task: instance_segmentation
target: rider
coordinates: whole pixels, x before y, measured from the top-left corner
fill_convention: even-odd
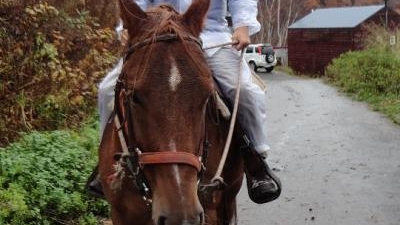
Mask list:
[[[272,172],[267,164],[266,158],[269,147],[266,141],[266,118],[265,93],[259,86],[252,82],[251,72],[246,63],[242,63],[242,71],[240,71],[240,64],[242,59],[239,51],[244,49],[250,42],[250,36],[260,30],[260,24],[257,20],[257,0],[211,0],[210,8],[205,22],[205,26],[201,34],[201,38],[205,47],[230,42],[237,42],[231,46],[213,48],[205,51],[205,56],[214,76],[218,82],[223,93],[232,102],[236,92],[235,88],[238,74],[242,73],[240,98],[238,110],[238,120],[247,135],[249,141],[247,147],[243,150],[243,154],[246,167],[246,172],[248,191],[250,198],[255,202],[260,204],[271,201],[279,196],[281,189],[281,185],[279,180]],[[118,64],[105,78],[101,83],[99,87],[99,93],[100,129],[102,133],[113,108],[114,90],[115,84],[122,67],[122,59]],[[173,5],[178,12],[182,13],[191,5],[191,0],[134,0],[144,11],[147,7],[163,3],[168,3]],[[89,186],[89,193],[95,194],[101,191],[98,180],[93,180]],[[233,35],[230,30],[226,18],[228,6],[231,15],[233,28]]]

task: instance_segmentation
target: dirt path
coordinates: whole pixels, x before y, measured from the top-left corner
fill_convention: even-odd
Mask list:
[[[284,187],[281,197],[274,202],[262,205],[253,204],[247,196],[246,188],[243,187],[238,199],[238,210],[239,224],[244,225],[292,225],[311,224],[334,225],[368,225],[372,224],[389,225],[400,225],[400,126],[395,125],[378,113],[371,111],[366,104],[353,101],[318,79],[311,79],[289,76],[279,72],[275,72],[271,74],[260,73],[261,77],[268,82],[268,91],[269,120],[268,124],[271,148],[270,161],[271,166],[277,168]]]

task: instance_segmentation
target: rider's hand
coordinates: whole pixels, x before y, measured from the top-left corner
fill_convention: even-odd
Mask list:
[[[235,42],[237,43],[233,44],[233,45],[238,51],[242,50],[250,44],[251,42],[249,34],[249,31],[247,26],[242,26],[244,27],[239,27],[235,29],[233,34],[232,37],[232,41]]]

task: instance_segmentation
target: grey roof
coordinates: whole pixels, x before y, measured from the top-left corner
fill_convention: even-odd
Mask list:
[[[344,7],[332,8],[325,8],[317,9],[312,12],[303,18],[291,25],[288,29],[303,28],[352,28],[357,26],[377,12],[385,7],[384,5],[372,5],[370,6]]]

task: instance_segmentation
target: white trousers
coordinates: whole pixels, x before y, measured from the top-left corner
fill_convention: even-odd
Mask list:
[[[256,84],[252,82],[252,77],[250,69],[243,58],[242,66],[241,85],[237,119],[242,126],[245,132],[258,153],[263,153],[270,149],[267,143],[266,124],[266,109],[265,100],[266,102],[265,92]],[[239,53],[235,49],[228,47],[220,48],[214,55],[210,56],[205,55],[207,61],[215,77],[219,83],[223,94],[233,102],[235,97],[237,80],[240,68],[240,64],[241,58]],[[122,60],[120,60],[113,70],[110,71],[99,85],[98,98],[98,104],[100,116],[100,134],[102,134],[112,112],[114,104],[114,88],[122,67]]]
[[[218,82],[224,95],[233,103],[235,96],[238,76],[240,69],[240,62],[242,61],[242,65],[240,89],[240,94],[237,119],[255,148],[257,152],[262,153],[268,150],[266,127],[266,100],[265,91],[261,89],[259,85],[255,84],[252,80],[252,75],[249,67],[243,58],[241,59],[240,54],[237,50],[229,47],[224,47],[211,56],[206,58],[214,76]]]
[[[121,72],[123,63],[123,59],[121,58],[115,67],[109,72],[107,74],[100,84],[99,83],[98,94],[98,104],[100,120],[100,137],[101,137],[104,131],[105,127],[114,108],[115,85],[116,85],[117,80]]]

